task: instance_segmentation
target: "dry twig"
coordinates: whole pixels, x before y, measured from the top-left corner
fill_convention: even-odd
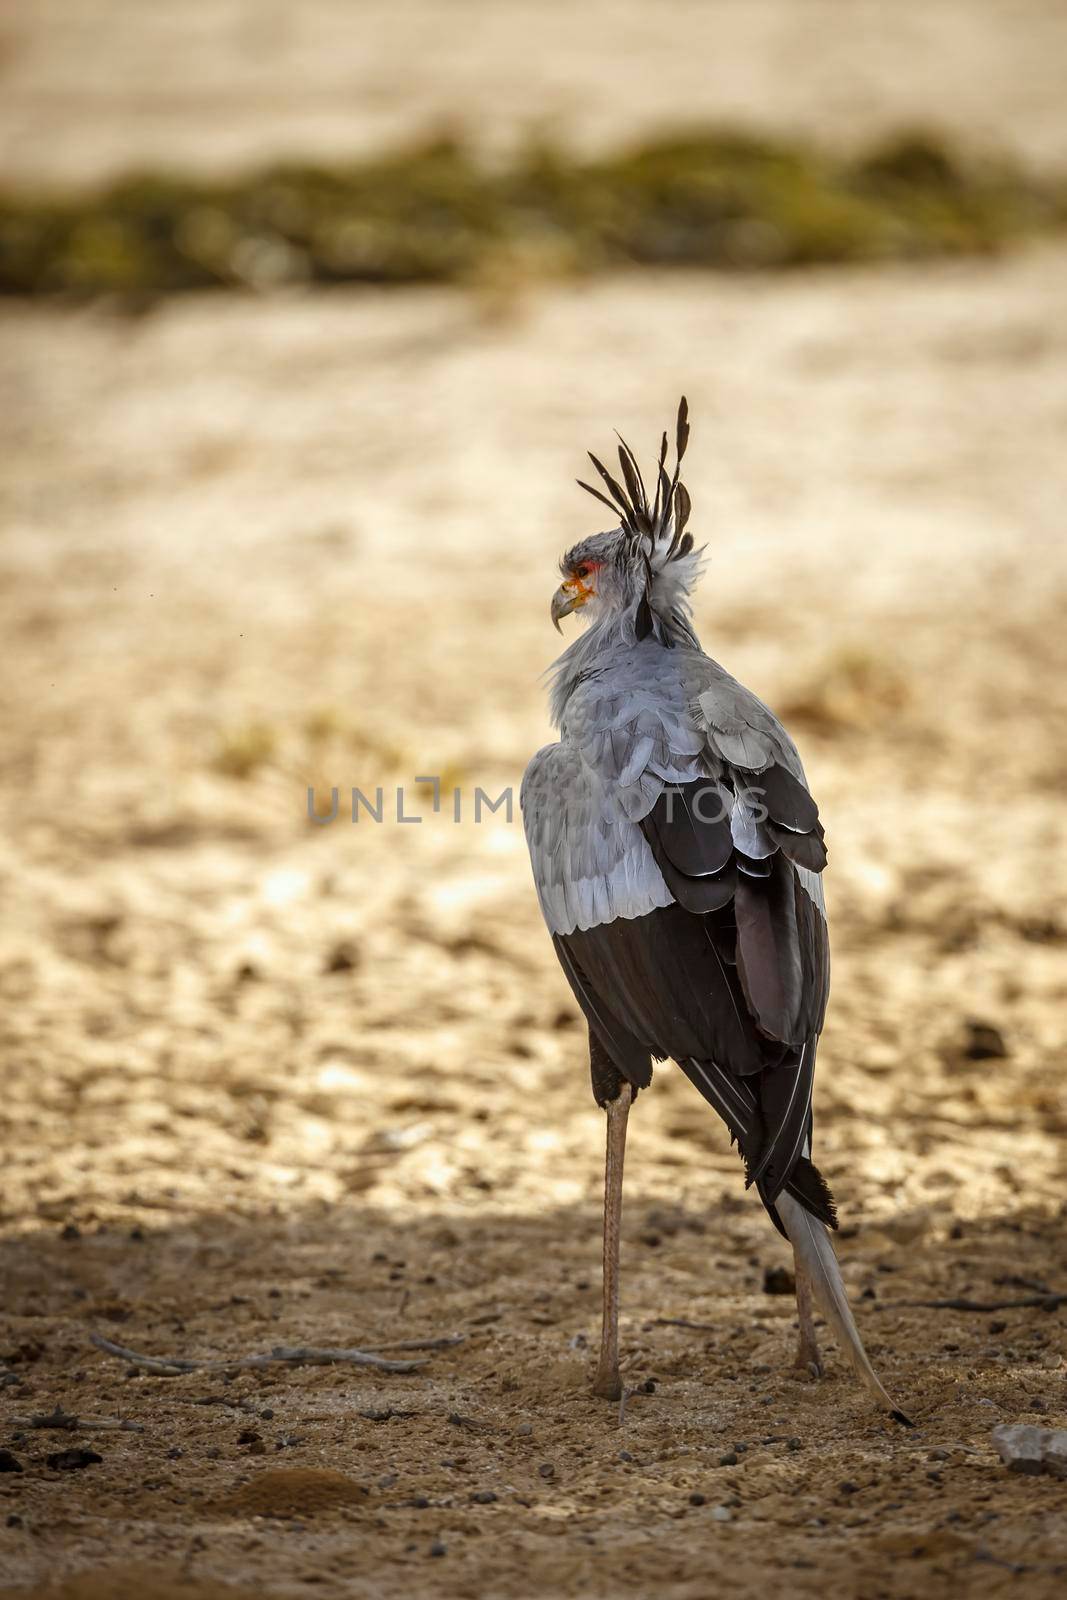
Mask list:
[[[57,1406],[53,1412],[12,1418],[12,1425],[19,1428],[75,1432],[92,1431],[118,1431],[142,1433],[146,1431],[143,1426],[124,1419],[82,1417],[76,1414],[67,1413]]]
[[[425,1360],[392,1360],[363,1350],[309,1347],[276,1347],[265,1354],[218,1359],[179,1357],[156,1357],[137,1352],[106,1339],[94,1332],[89,1336],[94,1346],[103,1352],[159,1376],[172,1376],[195,1371],[232,1371],[256,1369],[274,1365],[292,1366],[346,1364],[370,1367],[387,1372],[404,1373],[419,1369],[427,1364]]]

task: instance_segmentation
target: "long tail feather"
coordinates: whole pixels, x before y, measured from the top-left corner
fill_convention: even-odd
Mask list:
[[[796,1162],[790,1174],[787,1189],[794,1199],[798,1200],[811,1215],[820,1220],[832,1229],[837,1229],[838,1223],[835,1199],[824,1176],[810,1159],[802,1156]]]
[[[894,1419],[906,1426],[912,1426],[911,1421],[895,1404],[877,1376],[865,1351],[853,1318],[838,1264],[826,1229],[786,1192],[776,1198],[775,1204],[788,1236],[809,1279],[816,1303],[831,1328],[842,1351],[865,1386]]]

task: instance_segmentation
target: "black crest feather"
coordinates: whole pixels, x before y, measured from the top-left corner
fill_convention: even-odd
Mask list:
[[[666,560],[681,560],[693,550],[693,536],[685,531],[691,512],[691,497],[680,479],[681,464],[688,445],[690,429],[687,398],[682,396],[678,409],[675,432],[676,457],[673,474],[667,475],[668,434],[663,431],[656,466],[656,490],[651,505],[635,453],[619,434],[618,456],[622,480],[621,484],[592,452],[587,453],[608,495],[581,479],[576,480],[579,486],[620,517],[622,529],[632,538],[631,558],[640,551],[646,574],[645,590],[637,616],[638,638],[645,637],[654,627],[650,600],[653,577],[652,561],[658,547],[666,544]]]
[[[651,534],[652,526],[648,511],[647,499],[642,478],[632,453],[624,442],[620,442],[618,453],[621,468],[632,510],[634,521],[641,532]]]
[[[677,420],[676,439],[676,455],[679,465],[685,453],[689,438],[688,405],[687,398],[683,395],[680,401]]]
[[[623,516],[623,525],[628,528],[632,523],[632,509],[623,489],[593,453],[587,452],[589,458],[597,472],[607,487],[612,497]]]
[[[618,508],[603,494],[599,490],[580,479],[575,479],[578,485],[604,505],[614,514]]]
[[[674,495],[674,530],[668,559],[674,559],[678,556],[683,534],[691,512],[691,502],[690,497],[683,483],[679,482],[676,487]]]

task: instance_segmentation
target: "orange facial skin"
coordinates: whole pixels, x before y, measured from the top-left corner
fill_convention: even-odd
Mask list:
[[[574,596],[576,608],[584,604],[595,595],[595,575],[601,563],[585,563],[581,568],[568,574],[563,587]]]
[[[553,597],[551,608],[552,623],[559,632],[561,619],[585,605],[596,593],[593,580],[601,563],[586,562],[570,570]]]

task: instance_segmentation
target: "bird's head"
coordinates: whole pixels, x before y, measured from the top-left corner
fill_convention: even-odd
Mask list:
[[[632,450],[620,439],[619,454],[621,483],[593,455],[589,455],[607,493],[579,480],[579,485],[612,511],[618,525],[586,538],[568,551],[559,564],[563,580],[552,599],[551,617],[558,630],[561,618],[581,608],[585,620],[595,624],[614,617],[632,621],[635,640],[654,632],[659,622],[664,643],[671,643],[672,622],[685,622],[688,593],[699,571],[700,552],[694,552],[692,535],[684,530],[690,513],[689,496],[678,475],[689,435],[687,403],[683,396],[679,409],[676,432],[676,464],[672,476],[666,470],[668,439],[664,432],[659,455],[655,493],[650,500]]]
[[[559,564],[563,581],[553,597],[551,611],[552,619],[558,630],[561,618],[581,608],[590,607],[584,620],[595,620],[609,610],[621,610],[628,599],[637,596],[631,578],[632,564],[628,556],[628,537],[620,527],[587,537],[566,553]]]

